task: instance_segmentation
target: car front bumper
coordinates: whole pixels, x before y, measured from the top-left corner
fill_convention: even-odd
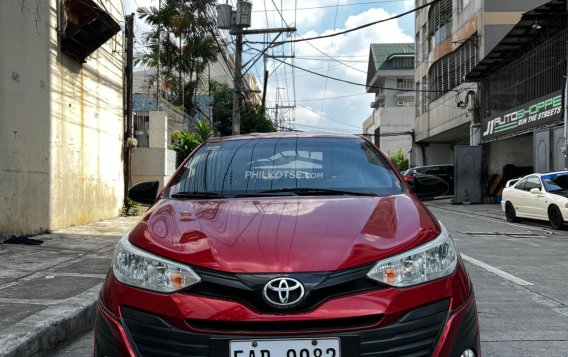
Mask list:
[[[340,338],[341,357],[351,357],[363,355],[376,356],[460,356],[467,348],[479,355],[479,329],[474,294],[466,274],[461,267],[450,277],[411,288],[399,289],[392,288],[341,297],[327,302],[308,313],[281,315],[268,315],[255,312],[236,302],[183,294],[158,294],[129,287],[119,283],[109,274],[98,305],[95,330],[95,356],[159,356],[230,357],[229,341],[271,339],[288,340],[300,338]]]

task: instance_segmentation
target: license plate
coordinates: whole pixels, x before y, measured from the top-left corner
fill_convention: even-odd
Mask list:
[[[321,338],[319,339],[302,339],[280,340],[238,340],[230,341],[230,357],[340,357],[340,344],[338,338]]]

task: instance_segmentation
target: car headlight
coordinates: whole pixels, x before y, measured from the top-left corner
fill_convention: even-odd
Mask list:
[[[128,239],[128,233],[119,242],[114,251],[112,262],[113,273],[117,280],[125,284],[154,291],[167,293],[176,291],[198,283],[201,279],[190,267],[155,255],[138,248],[131,244]]]
[[[426,244],[401,254],[377,262],[376,265],[366,274],[369,278],[394,287],[407,287],[427,282],[445,277],[451,274],[455,271],[457,264],[457,252],[453,241],[447,229],[440,223],[442,231],[438,237],[432,241]]]

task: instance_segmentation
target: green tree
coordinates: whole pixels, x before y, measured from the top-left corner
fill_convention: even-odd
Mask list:
[[[211,87],[211,93],[214,98],[213,111],[213,120],[215,129],[219,132],[221,136],[232,135],[232,106],[233,90],[227,85],[216,82],[212,82]],[[241,133],[244,134],[254,132],[275,132],[276,130],[272,122],[266,115],[262,108],[259,104],[245,102],[242,107],[241,116]]]
[[[401,147],[399,150],[394,153],[390,154],[389,155],[389,159],[395,166],[398,170],[399,171],[403,171],[408,169],[409,167],[409,162],[407,158],[405,158],[405,156],[404,152]]]
[[[151,30],[145,34],[143,39],[147,45],[146,50],[136,55],[136,63],[145,65],[151,68],[157,68],[159,57],[160,67],[160,85],[170,102],[181,107],[189,114],[193,114],[195,105],[193,101],[199,81],[208,63],[217,59],[217,54],[220,50],[217,45],[212,31],[215,27],[215,20],[210,14],[214,13],[213,8],[216,2],[212,0],[164,0],[160,8],[152,7],[142,7],[137,10],[139,18],[152,26]]]

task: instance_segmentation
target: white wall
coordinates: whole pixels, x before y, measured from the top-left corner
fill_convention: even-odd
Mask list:
[[[387,156],[394,153],[402,148],[406,158],[409,158],[410,151],[412,150],[412,134],[401,134],[413,130],[414,126],[414,117],[415,111],[414,107],[386,107],[382,112],[382,116],[380,120],[381,126],[380,148]]]
[[[137,148],[133,150],[131,158],[131,179],[132,185],[142,182],[149,181],[160,181],[160,189],[162,189],[175,171],[176,167],[176,153],[175,151],[162,148]]]
[[[122,61],[122,39],[120,34],[92,54],[83,65],[60,53],[57,32],[57,0],[41,1],[4,1],[0,2],[0,92],[0,235],[31,233],[99,220],[117,216],[122,205],[123,176],[122,142],[123,138]],[[105,6],[117,21],[123,18],[120,0],[105,1]]]
[[[122,148],[124,127],[123,106],[123,61],[122,36],[120,32],[90,55],[82,65],[60,52],[56,30],[57,19],[55,10],[56,0],[50,0],[51,10],[48,17],[51,23],[49,59],[50,58],[52,104],[50,113],[51,127],[51,142],[50,140],[52,190],[50,200],[50,227],[55,228],[101,220],[117,216],[121,208],[124,189]],[[110,5],[107,0],[104,6],[118,22],[123,18],[120,0],[112,0]]]
[[[0,235],[17,234],[40,231],[49,229],[49,199],[51,178],[49,173],[50,161],[49,153],[50,131],[50,97],[49,56],[48,58],[50,33],[47,19],[50,7],[49,2],[0,1],[0,193]],[[42,15],[38,21],[37,11]]]

